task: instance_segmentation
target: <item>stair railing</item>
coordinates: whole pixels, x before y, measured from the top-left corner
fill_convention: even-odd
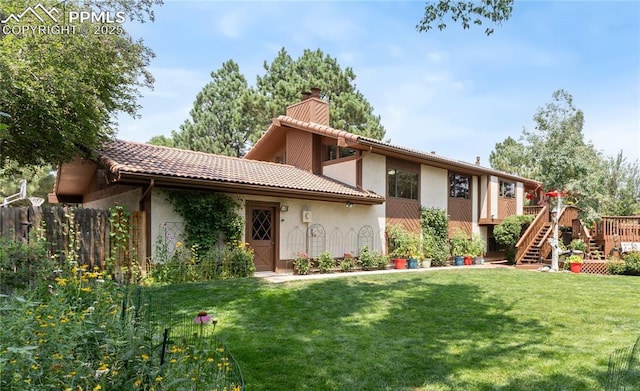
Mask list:
[[[541,228],[548,222],[549,218],[549,209],[548,205],[539,211],[535,218],[516,244],[516,257],[515,259],[516,263],[520,263],[524,256],[527,250],[532,244]]]

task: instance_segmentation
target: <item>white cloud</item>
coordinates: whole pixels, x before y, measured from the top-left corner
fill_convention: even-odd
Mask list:
[[[241,36],[244,31],[251,22],[252,18],[251,14],[244,8],[236,8],[236,9],[226,12],[215,19],[216,30],[225,36],[231,38],[237,38]]]

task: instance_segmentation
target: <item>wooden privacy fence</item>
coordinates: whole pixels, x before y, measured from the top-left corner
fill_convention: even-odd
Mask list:
[[[0,235],[6,240],[13,240],[28,243],[34,230],[42,230],[38,232],[46,239],[49,255],[62,262],[75,258],[80,265],[86,264],[91,268],[97,266],[103,269],[107,258],[112,255],[116,266],[131,265],[132,262],[140,262],[140,266],[145,266],[146,259],[145,212],[132,212],[129,227],[130,234],[128,248],[123,251],[113,251],[110,233],[109,211],[105,210],[64,207],[44,207],[0,208]]]

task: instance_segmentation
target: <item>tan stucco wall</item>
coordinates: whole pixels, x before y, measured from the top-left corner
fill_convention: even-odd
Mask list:
[[[516,212],[518,215],[522,215],[523,213],[524,199],[524,184],[521,182],[517,182],[516,185]]]
[[[126,207],[130,211],[139,211],[140,201],[142,194],[141,189],[136,187],[129,191],[96,200],[83,203],[83,208],[100,209],[106,210],[115,205],[120,205]]]
[[[494,214],[497,218],[498,216],[498,209],[499,187],[499,178],[495,176],[490,176],[490,189],[492,197],[491,197],[490,201],[492,214]],[[489,214],[488,218],[492,217]]]
[[[375,154],[366,154],[362,160],[362,171],[363,173],[362,184],[364,188],[386,197],[387,176],[386,171],[386,156]],[[384,233],[386,218],[386,206],[383,204],[371,206],[372,212],[377,218],[376,226],[380,227],[380,232],[377,238],[381,244],[378,250],[386,253],[386,242]]]
[[[170,241],[175,242],[179,240],[183,240],[183,233],[181,227],[184,221],[182,217],[178,213],[174,211],[173,207],[167,199],[167,193],[160,189],[153,189],[151,193],[151,208],[150,219],[151,237],[150,235],[152,258],[155,252],[156,242],[159,237],[164,238],[165,232],[172,237]]]
[[[381,223],[385,219],[379,219],[376,213],[376,206],[354,205],[349,209],[344,203],[314,201],[270,197],[230,195],[241,203],[242,207],[240,211],[241,216],[245,218],[245,202],[250,201],[257,201],[277,203],[288,208],[288,211],[280,211],[280,244],[279,249],[280,259],[293,259],[300,250],[310,253],[311,249],[307,243],[307,229],[314,224],[320,224],[324,228],[325,240],[325,249],[335,257],[342,257],[346,251],[358,256],[357,242],[349,244],[345,243],[345,238],[357,236],[358,231],[365,225],[371,226],[374,234],[379,236],[384,227]],[[302,214],[303,210],[311,211],[312,217],[311,222],[302,222]],[[378,239],[375,244],[377,250],[381,250],[381,244]],[[300,234],[304,240],[300,242]]]
[[[428,207],[434,207],[447,211],[448,201],[448,188],[449,184],[448,179],[448,170],[424,165],[421,165],[420,191],[421,199],[421,205]]]
[[[471,182],[472,182],[471,186],[472,192],[471,191],[472,205],[472,233],[479,233],[478,217],[479,203],[479,180],[478,176],[471,176]]]
[[[334,179],[352,186],[356,186],[356,160],[349,160],[344,162],[329,164],[323,166],[323,175]]]
[[[488,201],[487,186],[488,180],[486,176],[479,177],[479,186],[480,208],[480,218],[488,218]]]

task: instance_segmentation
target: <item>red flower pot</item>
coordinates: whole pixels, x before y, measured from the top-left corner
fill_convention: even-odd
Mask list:
[[[407,260],[402,258],[396,258],[395,260],[394,258],[395,269],[405,269],[407,268],[406,264]]]
[[[571,273],[579,273],[581,272],[582,264],[583,263],[570,263],[569,265]]]
[[[465,256],[464,259],[464,265],[472,265],[473,263],[473,257],[471,257]]]

